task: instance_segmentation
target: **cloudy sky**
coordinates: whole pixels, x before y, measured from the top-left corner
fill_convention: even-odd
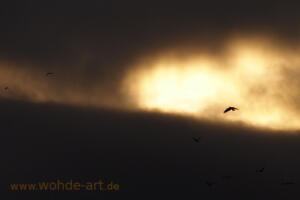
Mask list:
[[[297,157],[299,151],[300,107],[299,101],[300,71],[299,4],[280,1],[116,1],[33,1],[11,1],[2,2],[0,9],[0,103],[3,128],[1,135],[4,179],[1,184],[4,191],[9,183],[29,183],[46,180],[65,179],[93,180],[102,177],[117,180],[124,189],[117,194],[81,193],[82,198],[101,195],[115,197],[126,195],[144,195],[153,192],[163,191],[167,195],[176,196],[178,192],[193,195],[203,193],[204,197],[217,198],[226,195],[238,198],[247,192],[253,200],[259,195],[287,197],[298,194],[295,186],[285,188],[279,187],[283,180],[300,181],[299,167],[300,161]],[[239,111],[222,113],[229,106],[239,107]],[[225,175],[234,177],[228,183],[219,179]],[[217,182],[216,187],[208,188],[205,181]],[[45,193],[45,198],[60,198],[54,193]],[[267,168],[265,174],[257,174],[256,169]],[[73,194],[63,193],[62,198],[75,198]],[[202,137],[201,143],[196,143],[191,137]],[[30,194],[8,192],[7,194],[25,196]]]

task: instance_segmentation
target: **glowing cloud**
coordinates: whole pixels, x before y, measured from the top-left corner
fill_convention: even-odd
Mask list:
[[[68,67],[64,70],[56,66],[57,72],[54,77],[45,77],[45,68],[32,67],[28,64],[21,67],[16,63],[0,61],[0,84],[3,88],[0,93],[0,98],[4,98],[41,103],[56,103],[95,107],[104,107],[116,109],[156,111],[169,113],[173,113],[207,119],[215,122],[238,121],[257,127],[261,127],[273,129],[300,130],[300,89],[300,49],[293,43],[293,48],[269,41],[256,39],[248,40],[232,40],[225,46],[220,45],[220,51],[214,55],[203,47],[196,48],[182,47],[174,47],[155,56],[151,53],[148,58],[141,59],[140,55],[136,55],[137,63],[126,66],[127,72],[124,76],[124,81],[116,81],[119,76],[113,76],[116,71],[112,70],[109,75],[113,79],[105,81],[98,77],[85,76],[83,72],[86,66],[82,64],[72,66],[72,74],[68,71]],[[235,106],[241,110],[223,114],[223,110],[228,106]],[[2,91],[5,86],[10,88],[6,91]]]
[[[293,105],[292,101],[295,97],[298,87],[293,86],[292,80],[284,71],[296,70],[300,71],[297,67],[300,60],[292,54],[282,51],[276,51],[272,46],[268,46],[260,41],[256,41],[254,47],[250,42],[236,41],[230,43],[226,55],[215,58],[211,56],[201,57],[201,53],[197,56],[188,57],[182,60],[167,54],[162,55],[152,61],[144,60],[147,65],[143,64],[138,64],[135,70],[130,72],[126,80],[126,84],[131,98],[133,98],[138,108],[146,110],[153,110],[170,113],[176,113],[195,116],[201,118],[217,121],[239,121],[256,126],[274,129],[300,129],[300,112],[298,108],[298,104]],[[224,114],[223,111],[228,106],[236,106],[241,110]]]

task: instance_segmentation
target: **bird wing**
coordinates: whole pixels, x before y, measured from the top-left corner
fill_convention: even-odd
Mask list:
[[[231,107],[228,107],[228,108],[224,110],[224,114],[225,113],[231,110]]]

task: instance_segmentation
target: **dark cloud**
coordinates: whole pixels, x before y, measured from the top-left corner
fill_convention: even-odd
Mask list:
[[[283,188],[280,184],[281,179],[291,179],[298,182],[300,178],[298,171],[300,162],[298,158],[299,148],[298,141],[300,136],[284,132],[269,132],[249,128],[242,125],[231,126],[197,121],[179,116],[137,112],[133,113],[108,110],[98,110],[50,104],[31,104],[19,102],[10,102],[1,101],[0,106],[1,110],[0,119],[2,123],[1,130],[1,187],[4,195],[37,198],[43,197],[68,198],[76,199],[111,195],[111,198],[130,197],[135,199],[146,194],[153,195],[164,195],[175,197],[180,194],[188,196],[196,196],[215,199],[222,197],[241,198],[247,193],[251,198],[268,197],[289,197],[297,195],[297,187]],[[67,180],[90,181],[100,179],[117,181],[121,188],[120,192],[114,193],[96,192],[22,193],[8,192],[8,183],[34,183],[40,181]],[[209,189],[205,184],[206,179],[217,183],[215,188]],[[233,176],[229,182],[222,181],[221,176]],[[265,166],[265,173],[257,174],[255,170]],[[193,141],[192,137],[201,136],[201,142],[197,143]]]
[[[97,66],[107,65],[111,68],[120,68],[125,65],[119,63],[126,63],[135,57],[148,51],[162,50],[161,48],[184,43],[197,43],[206,41],[210,44],[217,44],[226,39],[231,32],[265,33],[277,36],[281,39],[287,41],[297,39],[299,31],[298,3],[292,3],[267,2],[255,1],[244,2],[236,1],[188,1],[184,3],[180,1],[133,1],[129,2],[115,1],[91,1],[87,2],[75,1],[71,3],[67,1],[26,1],[22,2],[16,1],[8,1],[1,6],[1,29],[1,54],[10,58],[25,60],[31,62],[40,61],[47,65],[52,65],[58,62],[68,62],[72,64],[77,62],[77,56],[82,54],[85,50],[93,59]]]
[[[260,35],[270,37],[291,50],[298,48],[299,38],[299,3],[269,1],[136,1],[20,1],[13,0],[1,2],[0,13],[0,56],[1,86],[8,85],[9,91],[1,95],[0,108],[1,134],[0,138],[1,158],[1,190],[10,197],[35,198],[88,198],[102,195],[107,198],[120,197],[140,198],[149,194],[176,197],[180,193],[186,196],[194,195],[199,198],[216,199],[227,197],[235,197],[240,199],[275,198],[287,198],[299,195],[297,188],[280,188],[280,178],[290,178],[299,183],[299,138],[298,133],[261,130],[235,123],[216,123],[196,120],[186,117],[156,113],[132,112],[117,110],[86,108],[81,105],[121,104],[125,101],[119,90],[123,75],[140,57],[147,56],[151,57],[171,49],[184,53],[187,48],[199,50],[205,49],[208,54],[222,55],[228,38],[244,35]],[[64,179],[94,180],[103,177],[121,182],[121,193],[14,193],[6,191],[9,183],[28,183],[47,180]],[[300,83],[296,79],[297,70],[286,69],[283,76],[292,78],[293,82],[288,100],[298,111],[296,89]],[[217,187],[209,190],[204,183],[205,179],[218,182]],[[221,184],[219,178],[225,175],[233,176],[232,183]],[[262,176],[255,174],[255,169],[266,167],[266,173]],[[197,144],[191,139],[197,136],[203,137],[203,143]],[[55,73],[54,78],[45,79],[45,73],[50,71]],[[252,88],[257,93],[264,93],[264,88]],[[34,99],[37,103],[27,103],[28,99]],[[68,104],[81,104],[75,108]]]

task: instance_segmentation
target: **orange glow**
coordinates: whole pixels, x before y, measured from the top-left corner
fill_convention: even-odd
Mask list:
[[[270,46],[263,46],[263,43],[256,42],[254,48],[250,43],[238,41],[230,44],[226,56],[219,58],[195,56],[180,60],[175,57],[170,57],[165,54],[155,59],[148,65],[138,64],[135,70],[129,73],[126,80],[126,84],[130,97],[134,99],[136,104],[139,109],[150,110],[156,110],[169,113],[176,113],[204,118],[215,121],[240,121],[254,126],[274,129],[291,130],[296,130],[300,128],[300,112],[291,109],[290,102],[293,96],[293,91],[299,88],[286,87],[289,81],[285,74],[281,73],[286,67],[295,70],[297,65],[293,66],[290,60],[298,62],[298,59],[287,53],[274,51]],[[223,110],[228,106],[234,106],[240,108],[240,110],[223,114]]]

